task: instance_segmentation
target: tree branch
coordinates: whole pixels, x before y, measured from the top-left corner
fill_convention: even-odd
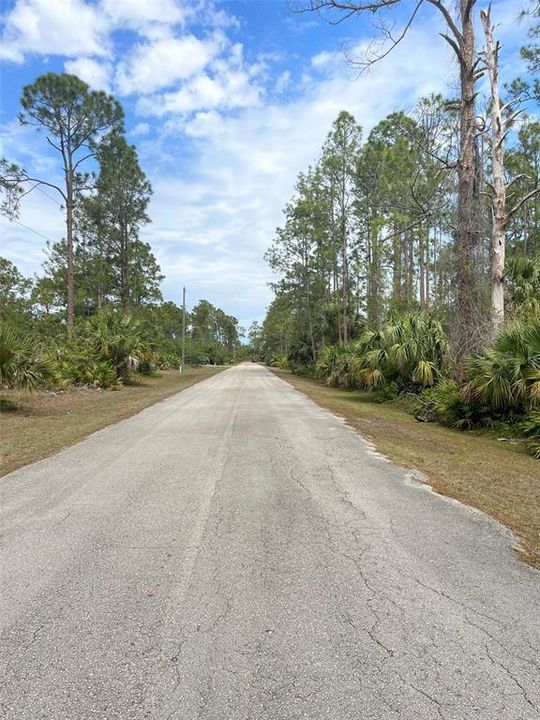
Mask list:
[[[540,186],[535,188],[528,193],[508,212],[507,216],[508,220],[512,219],[519,210],[523,205],[523,204],[536,195],[540,193]]]
[[[472,11],[473,8],[476,2],[476,0],[468,0],[467,5],[466,3],[465,10],[463,16],[463,23],[465,24],[469,22]]]
[[[532,179],[528,175],[524,173],[521,173],[516,176],[508,183],[506,187],[507,191],[517,182],[522,179]]]
[[[318,12],[325,9],[346,11],[352,14],[368,11],[375,12],[394,5],[398,4],[403,0],[374,0],[366,2],[354,2],[351,0],[310,0],[306,3],[296,3],[290,2],[288,3],[290,11],[297,14],[309,12]]]
[[[75,172],[78,166],[83,162],[91,157],[95,157],[95,152],[91,152],[81,158],[77,161],[73,167],[73,172]]]
[[[417,3],[409,19],[405,25],[403,30],[397,38],[393,38],[390,32],[386,28],[382,27],[380,28],[391,41],[390,47],[385,51],[371,60],[368,60],[364,63],[356,63],[357,64],[363,67],[370,66],[384,59],[399,45],[406,35],[410,28],[421,6],[425,0],[417,0]],[[354,67],[355,64],[351,59],[347,58],[348,63]]]
[[[463,64],[463,61],[462,57],[461,52],[457,43],[448,35],[444,33],[439,33],[440,36],[448,43],[455,53],[460,64]]]
[[[462,35],[454,22],[450,13],[446,7],[442,2],[442,0],[426,0],[431,4],[438,9],[443,16],[447,25],[454,36],[454,37],[458,44],[461,44],[462,40]],[[469,0],[474,3],[475,0]]]
[[[44,185],[49,187],[59,192],[63,199],[67,202],[67,198],[63,190],[58,186],[52,183],[25,175],[20,182],[34,182],[37,184],[33,187],[37,187],[40,185]]]
[[[61,148],[52,142],[50,138],[47,135],[46,137],[46,141],[55,149],[60,152],[61,150]]]

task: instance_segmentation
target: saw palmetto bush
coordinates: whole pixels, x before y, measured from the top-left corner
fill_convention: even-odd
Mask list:
[[[316,367],[317,376],[324,380],[330,385],[345,387],[352,385],[352,368],[354,361],[354,357],[352,345],[348,344],[344,345],[333,345],[325,347],[320,351]]]
[[[436,317],[428,313],[406,315],[389,322],[378,331],[370,330],[363,333],[359,339],[345,346],[330,346],[321,352],[317,367],[319,376],[331,384],[377,391],[390,387],[394,395],[404,390],[415,391],[432,385],[445,374],[448,366],[448,344],[442,325]]]
[[[286,369],[289,367],[289,363],[287,355],[283,354],[273,354],[265,360],[269,366],[274,367],[281,369]]]
[[[514,323],[503,330],[492,345],[484,354],[470,357],[467,362],[467,381],[463,389],[464,398],[489,408],[496,414],[510,419],[514,416],[524,415],[540,404],[540,313],[532,318]]]
[[[512,434],[526,436],[528,450],[536,457],[540,457],[540,317],[536,315],[531,318],[510,325],[503,330],[492,345],[481,355],[471,356],[466,362],[466,379],[464,384],[460,385],[454,381],[443,379],[432,389],[426,390],[419,396],[415,411],[417,419],[427,421],[436,420],[442,424],[461,429],[471,429],[479,426],[504,427]]]
[[[140,322],[132,316],[111,309],[95,315],[78,327],[68,343],[57,348],[55,355],[61,377],[68,383],[114,389],[119,387],[129,379],[131,373],[142,366],[152,368],[157,361],[150,342],[146,338]]]
[[[91,356],[86,348],[80,346],[76,341],[71,341],[69,345],[56,351],[56,361],[61,384],[65,386],[73,385],[86,386],[92,386],[105,389],[119,389],[122,385],[115,368],[111,363]]]
[[[97,359],[111,364],[114,368],[119,379],[126,380],[130,372],[151,350],[148,342],[144,336],[141,324],[133,316],[112,310],[98,314],[89,319],[84,330],[83,335],[87,346]]]
[[[355,344],[354,378],[358,386],[373,389],[392,382],[400,390],[413,390],[432,386],[447,369],[448,361],[448,343],[442,326],[438,319],[428,313],[407,315],[387,324],[379,331],[366,331]]]
[[[355,344],[355,354],[358,359],[355,369],[355,378],[360,385],[369,388],[375,388],[389,382],[395,382],[401,389],[432,386],[446,369],[448,361],[448,343],[440,321],[429,313],[420,313],[405,316],[387,324],[379,331],[366,331]]]
[[[0,324],[0,387],[9,388],[18,388],[35,389],[52,381],[53,377],[53,369],[51,363],[44,355],[38,343],[30,337],[23,335],[7,324]]]
[[[418,395],[412,406],[412,410],[417,420],[424,422],[438,422],[443,425],[462,430],[470,430],[477,426],[487,424],[490,419],[490,412],[488,408],[466,397],[461,386],[456,381],[449,378],[443,378],[435,386],[427,388]]]

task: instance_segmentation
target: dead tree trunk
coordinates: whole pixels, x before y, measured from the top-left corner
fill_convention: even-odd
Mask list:
[[[492,319],[494,336],[499,332],[504,321],[505,310],[504,305],[505,254],[505,233],[508,220],[508,214],[506,208],[506,187],[504,177],[504,141],[507,128],[503,118],[499,94],[498,79],[498,60],[500,45],[494,41],[491,19],[491,9],[480,13],[485,36],[485,62],[489,78],[491,98],[491,134],[490,139],[492,175],[491,198],[492,226],[491,261],[492,301]]]
[[[491,135],[490,139],[492,172],[491,195],[492,223],[491,264],[492,288],[492,313],[493,333],[498,334],[505,319],[504,293],[505,273],[505,235],[507,226],[510,221],[522,207],[526,207],[528,201],[540,192],[540,187],[535,187],[521,198],[508,210],[506,204],[509,186],[506,185],[504,175],[504,143],[510,128],[521,111],[511,109],[512,104],[501,104],[498,83],[498,67],[500,44],[494,40],[490,9],[480,14],[485,36],[485,47],[484,58],[490,81],[491,101]]]

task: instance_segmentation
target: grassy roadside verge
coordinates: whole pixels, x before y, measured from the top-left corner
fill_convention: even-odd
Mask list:
[[[432,486],[437,492],[449,496],[489,514],[514,531],[523,543],[519,558],[540,569],[540,462],[525,453],[521,447],[503,442],[488,434],[479,432],[462,432],[431,424],[420,423],[391,404],[376,404],[369,401],[365,393],[332,388],[313,380],[295,376],[291,372],[272,369],[275,373],[323,407],[341,416],[386,455],[398,464],[419,469],[428,477]]]
[[[129,417],[149,406],[221,371],[224,367],[188,367],[181,375],[175,370],[164,371],[159,378],[142,377],[137,384],[126,386],[118,391],[82,388],[73,388],[63,392],[42,392],[2,391],[2,397],[17,402],[17,410],[0,413],[0,433],[2,449],[0,456],[0,477],[22,466],[49,456],[83,439],[95,431]]]

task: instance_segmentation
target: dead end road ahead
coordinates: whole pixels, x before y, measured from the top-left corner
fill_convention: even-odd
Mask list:
[[[411,480],[406,471],[386,461],[344,424],[260,366],[243,363],[92,436],[58,455],[0,479],[0,625],[0,717],[12,720],[398,720],[532,720],[540,717],[540,573],[515,561],[510,533],[487,517],[438,496]]]

